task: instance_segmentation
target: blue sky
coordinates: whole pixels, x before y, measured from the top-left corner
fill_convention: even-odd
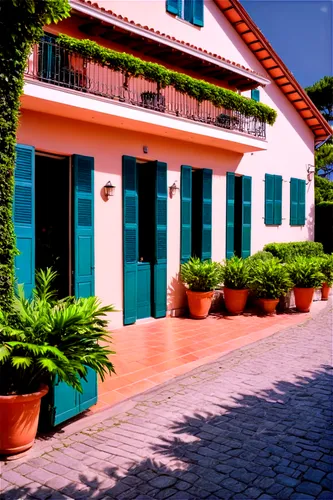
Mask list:
[[[333,74],[332,68],[333,60],[333,4],[331,0],[241,0],[241,2],[274,48],[302,86],[309,86],[324,76]]]

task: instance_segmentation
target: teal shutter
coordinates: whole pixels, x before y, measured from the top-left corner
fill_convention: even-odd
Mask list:
[[[15,258],[15,272],[17,283],[24,285],[24,291],[27,298],[31,298],[33,289],[35,284],[35,151],[33,146],[16,145],[15,183],[13,211],[14,228],[16,239],[16,244],[19,254]]]
[[[135,157],[123,156],[122,166],[123,202],[123,250],[124,282],[123,286],[124,292],[123,306],[124,316],[124,325],[132,324],[137,320],[137,280],[138,246],[138,204],[137,181],[137,167]]]
[[[183,0],[184,4],[184,20],[185,20],[191,23],[193,22],[193,17],[194,1],[196,0]]]
[[[178,16],[181,14],[181,8],[180,1],[182,0],[166,0],[166,10],[170,13],[174,14]]]
[[[154,293],[153,316],[157,318],[166,316],[167,304],[167,164],[162,162],[156,162],[155,201],[156,205],[155,212],[155,245],[154,282]]]
[[[290,225],[295,226],[293,225],[298,225],[298,209],[299,197],[298,190],[299,186],[298,179],[294,178],[291,178],[290,181]]]
[[[202,229],[201,258],[202,260],[206,260],[211,259],[212,249],[212,170],[208,169],[203,169],[202,172]]]
[[[202,27],[204,26],[204,0],[192,0],[193,2],[193,24]]]
[[[259,89],[252,89],[251,92],[251,99],[257,102],[261,101],[260,100],[260,93]]]
[[[299,179],[298,180],[298,224],[301,225],[305,225],[306,217],[305,211],[306,191],[306,184],[305,180]]]
[[[252,189],[252,178],[249,176],[242,176],[242,232],[241,253],[241,257],[245,258],[251,255],[251,211]]]
[[[274,178],[274,225],[281,225],[282,223],[282,184],[283,180],[281,175],[275,175]]]
[[[180,254],[181,263],[187,262],[191,256],[192,246],[192,167],[183,165],[181,168],[181,245],[181,256]]]
[[[234,232],[235,210],[235,174],[231,172],[227,172],[226,177],[226,258],[229,259],[233,256],[234,252]]]
[[[265,174],[265,223],[266,225],[270,225],[274,224],[274,177],[276,176],[269,174]]]
[[[86,156],[77,155],[73,155],[74,177],[74,289],[76,297],[89,297],[95,295],[95,268],[94,245],[94,158]]]

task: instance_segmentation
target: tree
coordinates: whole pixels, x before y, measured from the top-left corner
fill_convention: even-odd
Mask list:
[[[0,195],[0,303],[2,308],[8,310],[12,303],[14,288],[14,258],[16,251],[15,238],[12,217],[12,212],[14,185],[15,145],[19,116],[20,98],[23,92],[24,74],[29,53],[33,44],[39,41],[43,33],[43,26],[70,16],[70,6],[68,0],[5,0],[0,2],[0,30],[1,34],[0,55]]]

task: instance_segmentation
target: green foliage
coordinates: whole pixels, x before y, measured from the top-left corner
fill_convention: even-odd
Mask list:
[[[258,259],[252,262],[249,281],[249,289],[255,294],[257,298],[274,299],[278,299],[282,296],[286,295],[292,287],[293,285],[287,269],[285,265],[280,263],[279,259],[273,257],[273,258],[266,260],[260,260]]]
[[[324,178],[326,177],[330,177],[333,172],[333,141],[331,137],[327,142],[318,148],[315,152],[315,163],[316,171],[319,176]]]
[[[118,52],[114,50],[102,47],[95,42],[87,39],[80,40],[61,34],[57,39],[61,46],[71,51],[78,53],[88,60],[122,73],[129,77],[142,77],[149,81],[157,83],[160,88],[171,86],[181,93],[186,94],[200,102],[206,100],[211,102],[217,107],[223,107],[227,109],[238,111],[246,116],[253,116],[271,125],[275,122],[277,114],[275,110],[264,104],[244,97],[235,92],[166,68],[160,64],[144,61],[139,58],[129,54]]]
[[[12,218],[12,208],[14,185],[14,173],[16,137],[19,115],[20,98],[23,92],[23,76],[31,46],[39,40],[43,33],[43,26],[52,22],[56,22],[69,16],[70,8],[68,0],[12,0],[0,2],[1,38],[0,75],[0,100],[1,104],[0,121],[0,226],[0,302],[3,309],[9,310],[13,299],[14,291],[14,271],[15,239]]]
[[[181,265],[181,271],[180,276],[182,281],[188,286],[189,290],[203,292],[211,291],[217,288],[222,282],[222,267],[220,263],[209,261],[211,260],[202,261],[198,258],[191,258],[189,261]]]
[[[290,276],[290,278],[294,286],[298,288],[317,288],[321,287],[324,280],[324,276],[321,272],[320,259],[316,258],[309,258],[302,256],[297,256],[294,260],[289,262],[286,266]]]
[[[324,275],[324,282],[330,287],[332,287],[333,283],[333,254],[329,255],[325,255],[325,256],[320,258],[319,262],[320,268],[321,273]]]
[[[305,88],[307,93],[318,109],[327,121],[333,121],[333,76],[325,76],[320,80],[313,85],[309,87]]]
[[[331,201],[323,201],[319,203],[318,203],[317,207],[333,207],[333,200]]]
[[[263,250],[271,253],[283,262],[287,262],[293,260],[296,256],[313,257],[317,257],[323,255],[324,252],[322,243],[310,241],[303,241],[299,242],[277,243],[270,243],[265,245]]]
[[[248,260],[244,260],[235,256],[234,256],[228,260],[225,260],[223,268],[223,278],[224,286],[230,289],[240,290],[248,288],[249,271],[249,267]]]
[[[329,180],[316,175],[315,178],[315,201],[316,205],[317,205],[322,202],[333,202],[333,182]]]
[[[77,299],[72,297],[57,301],[53,285],[56,274],[50,270],[36,272],[36,285],[31,302],[25,298],[23,288],[19,288],[17,296],[14,300],[12,313],[0,311],[0,395],[19,394],[28,394],[38,390],[41,384],[51,385],[57,379],[82,392],[81,378],[85,379],[88,366],[96,371],[103,380],[106,373],[111,373],[115,371],[107,355],[114,354],[103,342],[108,342],[106,314],[115,310],[112,306],[103,307],[95,297]]]
[[[251,264],[257,261],[265,261],[273,259],[274,257],[272,253],[268,251],[266,251],[262,250],[264,251],[259,251],[247,258],[248,263]]]

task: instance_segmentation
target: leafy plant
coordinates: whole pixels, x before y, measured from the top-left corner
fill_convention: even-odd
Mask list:
[[[222,268],[221,264],[210,260],[202,261],[198,258],[191,258],[189,261],[181,265],[181,271],[180,276],[182,281],[188,286],[189,290],[201,292],[211,291],[217,288],[222,283]]]
[[[255,263],[258,261],[265,261],[273,259],[274,257],[272,253],[268,251],[259,251],[247,258],[247,262],[251,265],[253,264],[251,263]]]
[[[286,295],[293,285],[287,269],[285,265],[280,263],[279,259],[273,257],[267,260],[263,260],[257,259],[252,262],[249,281],[249,289],[255,294],[257,298],[272,299],[278,299],[282,296]]]
[[[248,288],[249,270],[249,266],[247,261],[237,257],[238,256],[234,256],[225,262],[223,268],[223,278],[224,286],[231,289],[239,290]]]
[[[57,274],[49,269],[36,272],[36,285],[31,302],[25,298],[23,288],[19,288],[17,296],[14,300],[12,313],[0,311],[0,395],[19,394],[27,394],[38,390],[41,384],[51,385],[57,379],[82,392],[81,378],[85,379],[88,366],[96,371],[103,381],[106,373],[114,373],[114,367],[108,356],[113,353],[106,345],[99,342],[108,342],[106,314],[114,310],[113,306],[102,306],[96,297],[80,298],[69,297],[62,300],[56,300],[56,292],[52,287]]]
[[[324,252],[322,243],[310,241],[302,241],[300,242],[276,243],[270,243],[265,245],[263,249],[265,251],[272,253],[274,257],[278,258],[283,262],[287,262],[293,260],[296,256],[313,257],[317,257],[322,256]]]
[[[333,254],[329,255],[326,255],[320,259],[319,263],[321,272],[324,276],[324,282],[330,287],[332,287],[333,283]]]
[[[315,258],[307,258],[302,256],[298,256],[292,261],[285,265],[289,273],[291,280],[293,283],[294,287],[301,288],[317,288],[321,287],[324,280],[324,276],[321,271],[319,259]]]
[[[79,54],[87,60],[92,61],[103,66],[122,73],[127,76],[137,77],[141,76],[148,81],[155,82],[161,89],[169,86],[182,93],[186,94],[200,102],[205,101],[209,101],[218,108],[222,107],[226,109],[238,111],[246,116],[253,116],[271,125],[275,122],[277,114],[275,110],[264,104],[242,96],[235,92],[215,85],[166,68],[165,66],[155,63],[144,61],[139,58],[129,54],[119,52],[101,46],[95,42],[88,39],[79,40],[63,34],[60,34],[57,40],[62,47],[71,51]]]

